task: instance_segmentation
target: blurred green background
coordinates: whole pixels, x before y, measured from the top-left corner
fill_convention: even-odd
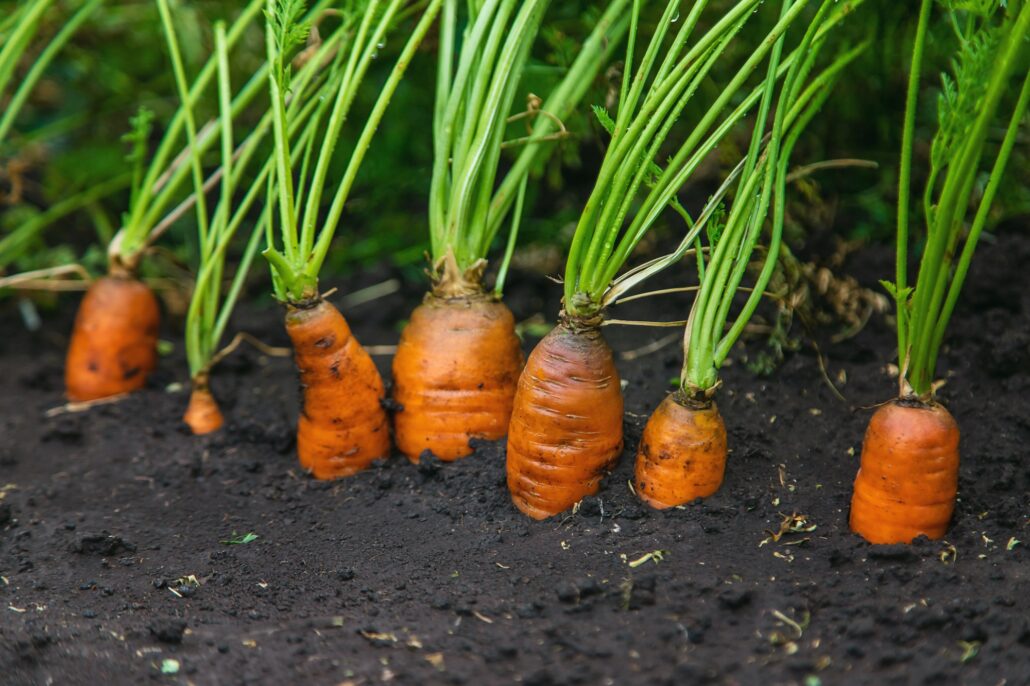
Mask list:
[[[154,142],[178,105],[155,2],[110,0],[95,13],[51,64],[0,151],[0,232],[8,231],[63,198],[125,172],[129,121],[142,105],[155,113]],[[804,183],[792,211],[791,242],[799,253],[838,241],[886,241],[891,239],[902,106],[917,3],[867,0],[833,39],[843,47],[870,38],[874,44],[848,72],[794,154],[797,165],[842,158],[871,160],[878,168],[839,168],[815,174]],[[429,35],[392,103],[357,182],[325,274],[343,274],[386,259],[417,277],[427,243],[425,211],[429,185],[436,38]],[[614,63],[603,74],[567,126],[573,135],[560,144],[560,151],[539,173],[539,183],[531,185],[527,215],[523,221],[521,262],[539,260],[545,270],[558,263],[604,150],[604,135],[590,113],[589,104],[611,105],[619,84],[620,64]],[[70,216],[48,230],[8,273],[77,260],[96,274],[104,269],[102,246],[116,229],[127,201],[127,191],[109,196]],[[553,2],[521,92],[542,94],[562,75],[599,12],[600,2],[587,0]],[[194,74],[212,50],[212,21],[232,17],[241,5],[236,0],[177,1],[174,6],[188,66]],[[919,123],[916,171],[923,169],[934,122],[935,98],[953,43],[947,23],[934,21]],[[993,223],[1030,211],[1030,180],[1026,176],[1028,146],[1019,145],[1011,163],[1010,180],[994,210]],[[150,270],[167,271],[189,263],[194,243],[191,215],[186,215],[161,242],[173,255]],[[239,83],[263,60],[264,48],[260,26],[255,26],[232,57]],[[41,46],[82,2],[58,0],[46,15],[36,42]],[[734,49],[745,51],[776,17],[776,11],[761,11]],[[708,174],[701,174],[681,194],[687,200],[702,198],[718,182],[718,163]],[[377,72],[365,81],[365,104],[371,103],[391,62],[389,44]],[[0,0],[0,19],[14,9],[17,0]],[[33,47],[18,70],[27,70],[39,50]],[[746,144],[747,130],[723,147]],[[716,90],[727,74],[717,75],[709,87]],[[653,16],[663,3],[651,2]],[[713,10],[729,2],[714,1]]]

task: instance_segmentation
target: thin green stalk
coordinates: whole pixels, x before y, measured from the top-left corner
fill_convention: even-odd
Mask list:
[[[523,212],[526,190],[528,183],[528,177],[523,179],[523,182],[519,189],[512,218],[512,225],[506,246],[505,252],[499,267],[495,283],[494,292],[498,298],[502,295],[510,263],[513,256]]]
[[[903,124],[902,148],[899,170],[896,248],[896,274],[895,293],[897,320],[898,353],[901,366],[907,367],[908,308],[907,275],[910,192],[915,120],[917,106],[920,76],[932,0],[922,0],[909,75]],[[928,190],[933,185],[932,181],[927,185]]]
[[[966,278],[974,252],[987,220],[1017,138],[1023,118],[1026,114],[1030,105],[1030,71],[1024,79],[1018,100],[1011,117],[997,157],[991,171],[988,182],[980,202],[949,287],[947,297],[937,317],[929,358],[935,363],[945,334],[946,328]]]

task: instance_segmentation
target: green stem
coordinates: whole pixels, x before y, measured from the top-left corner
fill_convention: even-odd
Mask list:
[[[918,102],[919,82],[932,0],[922,0],[909,75],[903,124],[903,133],[901,157],[899,168],[896,247],[896,303],[899,364],[906,368],[908,360],[908,315],[907,274],[910,194],[910,187],[915,119]],[[932,181],[927,185],[928,191],[932,185]]]

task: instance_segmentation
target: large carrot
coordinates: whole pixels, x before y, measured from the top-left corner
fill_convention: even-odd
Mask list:
[[[948,324],[1025,116],[1030,106],[1030,73],[1020,69],[1030,51],[1025,37],[1030,33],[1030,2],[1018,7],[997,5],[963,26],[960,49],[956,49],[949,106],[938,109],[938,128],[930,146],[929,171],[923,195],[933,211],[924,217],[928,231],[913,288],[908,279],[908,261],[910,188],[923,53],[929,34],[932,0],[922,0],[913,49],[904,117],[898,192],[895,283],[888,285],[897,302],[898,353],[901,367],[899,399],[882,406],[872,417],[866,434],[852,501],[850,526],[871,543],[908,543],[921,534],[935,539],[944,536],[953,513],[957,487],[959,431],[954,419],[934,398],[937,359]],[[1004,108],[1008,121],[982,191],[976,183],[1001,104],[1018,91],[1011,109]],[[979,194],[972,223],[965,221],[975,192]],[[1012,87],[1012,76],[1023,82],[1018,90]],[[976,51],[966,49],[969,45],[982,46]]]
[[[609,345],[597,327],[575,328],[563,323],[551,331],[532,352],[518,383],[507,443],[507,479],[513,502],[524,514],[539,520],[562,512],[583,498],[598,492],[602,478],[615,466],[623,445],[623,401],[619,377]]]
[[[389,456],[390,442],[387,416],[381,405],[385,392],[382,380],[370,356],[354,337],[345,319],[335,307],[324,300],[309,307],[289,307],[286,316],[286,328],[293,345],[303,393],[303,407],[298,424],[297,447],[301,465],[319,479],[332,479],[351,475],[367,467],[372,461]]]
[[[691,400],[680,391],[667,396],[648,420],[639,445],[635,473],[635,490],[639,497],[653,507],[663,509],[675,506],[712,495],[720,488],[724,476],[727,454],[727,438],[725,425],[714,401],[698,403]]]
[[[369,355],[354,338],[342,314],[319,295],[318,274],[327,257],[354,180],[393,95],[420,44],[434,22],[444,0],[429,0],[426,4],[409,0],[385,0],[376,12],[353,3],[340,10],[340,47],[330,60],[324,88],[299,101],[315,103],[315,112],[310,115],[320,136],[291,142],[289,132],[303,114],[303,109],[290,109],[286,94],[292,91],[292,55],[303,45],[311,25],[303,17],[304,4],[285,0],[270,0],[266,36],[274,143],[274,183],[269,183],[265,217],[277,214],[281,241],[278,245],[268,219],[264,255],[271,265],[276,298],[287,306],[286,329],[292,341],[303,390],[303,408],[298,422],[297,447],[300,464],[318,478],[329,479],[351,475],[367,467],[375,459],[388,456],[390,449],[389,425],[382,404],[385,386]],[[411,16],[410,9],[417,17],[351,148],[339,182],[330,182],[329,169],[340,150],[343,125],[362,121],[350,112],[372,60],[399,22]],[[294,172],[294,160],[301,160],[299,177]]]
[[[94,282],[84,296],[77,315],[66,358],[65,379],[67,396],[74,401],[88,401],[137,390],[145,384],[147,377],[157,364],[157,342],[160,316],[157,301],[151,289],[140,281],[128,275],[102,277]]]
[[[850,515],[850,528],[871,543],[908,543],[921,534],[935,540],[944,536],[953,514],[958,481],[959,449],[959,429],[951,414],[940,404],[898,400],[883,405],[871,418],[863,444],[860,468],[855,480]]]
[[[498,440],[506,434],[516,385],[523,360],[520,344],[514,330],[514,318],[505,304],[490,296],[480,293],[466,296],[445,297],[427,296],[423,304],[414,310],[409,323],[402,333],[393,365],[394,388],[393,397],[403,407],[395,416],[395,437],[398,448],[414,463],[426,449],[441,459],[449,461],[471,454],[469,439]]]

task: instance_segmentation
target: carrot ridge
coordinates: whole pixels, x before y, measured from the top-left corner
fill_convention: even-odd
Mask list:
[[[916,404],[893,401],[880,407],[871,419],[864,439],[859,470],[855,480],[850,515],[850,528],[871,543],[909,543],[921,534],[934,539],[943,538],[953,513],[957,492],[959,457],[959,429],[952,415],[939,403]]]
[[[342,314],[330,303],[320,300],[310,306],[287,306],[286,328],[293,344],[303,395],[303,404],[298,423],[297,448],[301,466],[318,479],[328,480],[352,475],[366,468],[374,461],[389,456],[390,440],[387,416],[381,404],[386,392],[381,377],[370,356],[355,338]]]
[[[149,287],[137,279],[129,276],[105,276],[95,281],[86,292],[78,310],[66,357],[65,374],[66,393],[69,399],[77,402],[94,400],[137,390],[143,387],[148,376],[157,365],[157,347],[160,313],[156,298]]]
[[[486,294],[446,297],[429,294],[422,305],[416,308],[402,333],[393,362],[393,398],[403,408],[393,416],[397,448],[416,464],[424,450],[428,450],[441,460],[450,461],[472,454],[469,439],[499,440],[507,434],[518,377],[523,365],[521,346],[515,331],[513,315],[505,304]]]
[[[623,400],[620,382],[611,349],[598,328],[588,327],[577,330],[563,323],[555,327],[533,350],[518,381],[507,442],[507,481],[513,502],[525,515],[540,520],[567,510],[584,497],[597,493],[604,476],[615,466],[623,446]]]
[[[634,488],[639,498],[652,507],[659,509],[669,508],[712,495],[719,489],[723,481],[727,456],[727,436],[724,422],[716,404],[712,401],[695,406],[680,393],[672,393],[665,398],[648,420],[639,444],[635,469]]]

